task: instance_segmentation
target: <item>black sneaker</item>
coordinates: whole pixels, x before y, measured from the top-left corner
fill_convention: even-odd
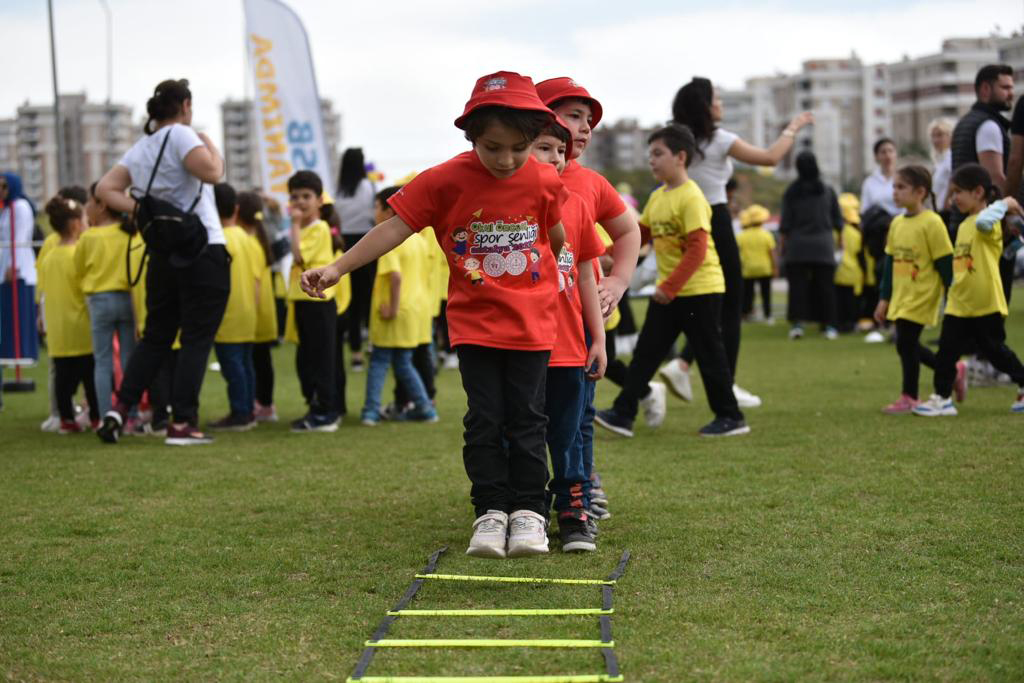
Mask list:
[[[117,410],[109,410],[104,416],[101,426],[95,432],[103,442],[110,443],[117,443],[119,439],[123,425],[123,419]]]
[[[632,421],[615,412],[614,409],[610,409],[595,412],[595,423],[608,430],[625,437],[633,437],[632,425]]]
[[[590,515],[596,519],[601,520],[609,519],[611,515],[607,507],[607,503],[603,504],[597,501],[592,499],[589,510]]]
[[[232,413],[221,419],[211,423],[207,426],[213,431],[231,431],[240,432],[250,430],[257,426],[257,422],[252,414],[246,415]]]
[[[560,513],[558,520],[558,532],[563,552],[591,552],[596,551],[596,541],[595,537],[586,521],[586,514],[583,519],[578,518],[571,513]]]
[[[291,432],[334,432],[338,430],[339,416],[335,413],[321,414],[309,413],[304,417],[292,422],[291,427]]]
[[[750,427],[742,420],[736,420],[729,418],[719,417],[703,427],[699,431],[699,435],[710,437],[732,436],[750,433]]]

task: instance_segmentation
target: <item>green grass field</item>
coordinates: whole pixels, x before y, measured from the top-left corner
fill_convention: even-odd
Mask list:
[[[766,400],[762,408],[748,411],[751,436],[705,441],[694,434],[711,417],[702,394],[692,406],[670,397],[669,418],[657,432],[640,425],[632,441],[599,433],[595,447],[614,516],[602,524],[597,554],[491,561],[464,556],[473,517],[460,455],[464,397],[455,371],[439,376],[439,425],[384,424],[372,430],[348,420],[336,434],[292,435],[285,421],[244,434],[220,436],[214,446],[175,450],[152,438],[129,438],[112,448],[91,435],[57,436],[37,430],[46,413],[46,394],[5,395],[0,429],[0,674],[10,680],[342,680],[350,674],[369,635],[437,547],[450,545],[439,572],[603,579],[627,548],[634,558],[616,590],[615,641],[626,681],[1024,680],[1024,416],[1010,414],[1011,387],[972,390],[957,419],[886,417],[878,409],[899,395],[898,359],[891,344],[865,345],[859,338],[786,340],[785,327],[745,326],[739,380]],[[379,652],[369,674],[461,675],[599,673],[604,667],[597,651],[411,650]],[[479,618],[399,619],[390,637],[599,638],[594,616],[539,619]],[[412,607],[599,607],[601,591],[594,587],[427,584]],[[284,419],[302,414],[290,345],[276,350],[278,408]],[[210,372],[203,388],[203,418],[219,418],[227,408],[223,379]],[[1018,289],[1009,323],[1009,344],[1024,354],[1024,290]],[[353,375],[348,389],[350,412],[359,412],[365,375]],[[615,388],[604,381],[598,389],[598,407],[609,406]],[[922,371],[922,395],[930,393],[931,372]],[[31,372],[45,388],[45,366]]]

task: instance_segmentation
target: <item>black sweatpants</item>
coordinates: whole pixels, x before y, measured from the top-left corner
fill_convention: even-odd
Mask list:
[[[607,365],[605,374],[605,378],[609,380],[618,386],[622,387],[624,385],[628,370],[624,362],[617,357],[616,341],[618,330],[621,326],[606,331],[606,347]]]
[[[934,370],[936,366],[936,355],[931,350],[920,343],[920,337],[924,326],[915,322],[900,318],[895,320],[896,340],[896,349],[901,359],[902,375],[902,393],[915,399],[918,398],[920,368],[922,364]]]
[[[187,268],[172,267],[168,256],[150,251],[146,281],[146,301],[147,313],[145,329],[129,360],[118,394],[117,410],[124,416],[139,402],[143,393],[153,382],[168,355],[179,331],[181,344],[172,385],[171,403],[174,422],[197,424],[199,395],[213,341],[222,319],[230,291],[229,256],[224,245],[208,245],[201,256]]]
[[[352,293],[351,302],[347,313],[349,317],[349,324],[347,330],[347,338],[349,347],[354,354],[361,351],[363,342],[362,329],[369,326],[371,300],[373,285],[376,277],[377,261],[374,260],[351,272],[350,277]],[[346,252],[366,234],[353,234],[343,233]],[[339,337],[338,343],[345,343]]]
[[[347,401],[346,397],[347,379],[345,364],[345,350],[344,335],[350,323],[349,309],[337,316],[335,347],[336,351],[335,372],[335,411],[342,416],[347,415]]]
[[[433,400],[436,395],[436,389],[435,380],[436,370],[431,343],[418,345],[412,352],[412,363],[425,387],[429,399]],[[412,399],[404,384],[396,378],[394,397],[395,403],[400,407],[408,404]]]
[[[464,420],[464,465],[471,484],[471,499],[478,517],[490,509],[511,512],[522,509],[531,510],[547,518],[546,487],[548,481],[545,402],[547,368],[551,351],[519,351],[460,344],[457,349],[463,386],[466,392],[468,408]]]
[[[274,384],[275,378],[272,360],[272,348],[276,345],[276,341],[253,343],[253,359],[255,383],[255,398],[262,406],[269,406],[273,405]]]
[[[726,203],[713,205],[711,219],[712,229],[711,234],[720,262],[725,282],[725,293],[721,296],[720,317],[720,337],[724,348],[731,377],[735,377],[740,345],[743,297],[743,279],[739,251],[733,230],[732,219]],[[692,365],[697,355],[687,333],[687,343],[681,355],[684,361]]]
[[[979,352],[999,371],[1008,374],[1019,387],[1024,387],[1024,366],[1014,352],[1005,345],[1005,325],[1000,313],[996,312],[985,316],[967,318],[946,314],[943,319],[939,350],[936,356],[934,379],[935,393],[943,397],[950,397],[956,374],[956,363],[964,352],[973,342]]]
[[[294,301],[296,327],[299,340],[296,352],[296,367],[302,392],[311,413],[321,415],[336,413],[336,342],[337,310],[335,301],[331,299],[326,301]]]
[[[861,307],[860,300],[855,293],[854,287],[843,285],[835,285],[836,317],[836,327],[841,332],[850,332],[854,330],[861,313]]]
[[[667,353],[671,349],[680,333],[684,333],[693,352],[702,378],[709,405],[717,417],[744,420],[732,389],[733,381],[719,327],[718,319],[722,298],[721,293],[693,296],[677,297],[665,305],[650,301],[647,312],[622,390],[614,401],[613,410],[626,418],[634,419],[638,411],[638,402],[650,393],[649,383]]]
[[[74,394],[80,384],[83,385],[88,403],[90,421],[95,422],[99,420],[98,405],[94,379],[94,359],[92,354],[86,354],[77,356],[55,357],[51,358],[55,369],[55,391],[58,410],[62,421],[73,421],[75,417],[73,401]]]
[[[744,278],[743,307],[742,312],[744,316],[750,315],[754,309],[755,287],[760,290],[762,305],[763,316],[766,319],[771,317],[771,288],[772,278],[770,277],[750,278]]]
[[[789,288],[789,294],[787,319],[792,323],[801,323],[819,319],[823,325],[835,327],[836,321],[836,313],[834,284],[833,280],[835,268],[834,264],[806,263],[786,263],[786,272]],[[814,314],[811,309],[812,290],[819,299],[821,307],[821,317]]]
[[[446,311],[447,307],[447,300],[442,300],[440,304],[440,311],[438,317],[434,319],[435,330],[434,334],[437,346],[437,348],[447,354],[452,352],[447,321]]]

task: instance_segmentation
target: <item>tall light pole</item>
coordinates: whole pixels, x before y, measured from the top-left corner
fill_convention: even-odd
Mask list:
[[[52,81],[54,97],[53,108],[55,124],[54,128],[57,150],[58,172],[58,187],[65,186],[66,170],[63,123],[60,115],[59,92],[58,84],[52,0],[47,0],[49,24],[49,33],[51,58]]]
[[[113,71],[112,64],[112,14],[107,0],[99,0],[105,14],[106,30],[106,35],[107,85],[106,101],[109,106],[112,100],[112,75]]]

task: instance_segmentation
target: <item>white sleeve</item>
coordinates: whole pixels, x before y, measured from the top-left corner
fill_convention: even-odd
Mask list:
[[[175,124],[171,133],[172,138],[169,142],[168,157],[183,161],[187,154],[197,147],[202,147],[204,144],[195,131],[189,126],[181,124]]]
[[[715,132],[714,145],[718,147],[722,157],[727,157],[733,144],[739,137],[738,135],[729,131],[719,128]]]
[[[1002,131],[997,123],[991,120],[987,120],[977,129],[975,142],[977,154],[987,151],[996,152],[1002,155],[1004,152]]]
[[[13,203],[15,226],[15,241],[21,246],[31,242],[35,225],[34,218],[31,207],[28,201],[24,199],[17,199]]]

